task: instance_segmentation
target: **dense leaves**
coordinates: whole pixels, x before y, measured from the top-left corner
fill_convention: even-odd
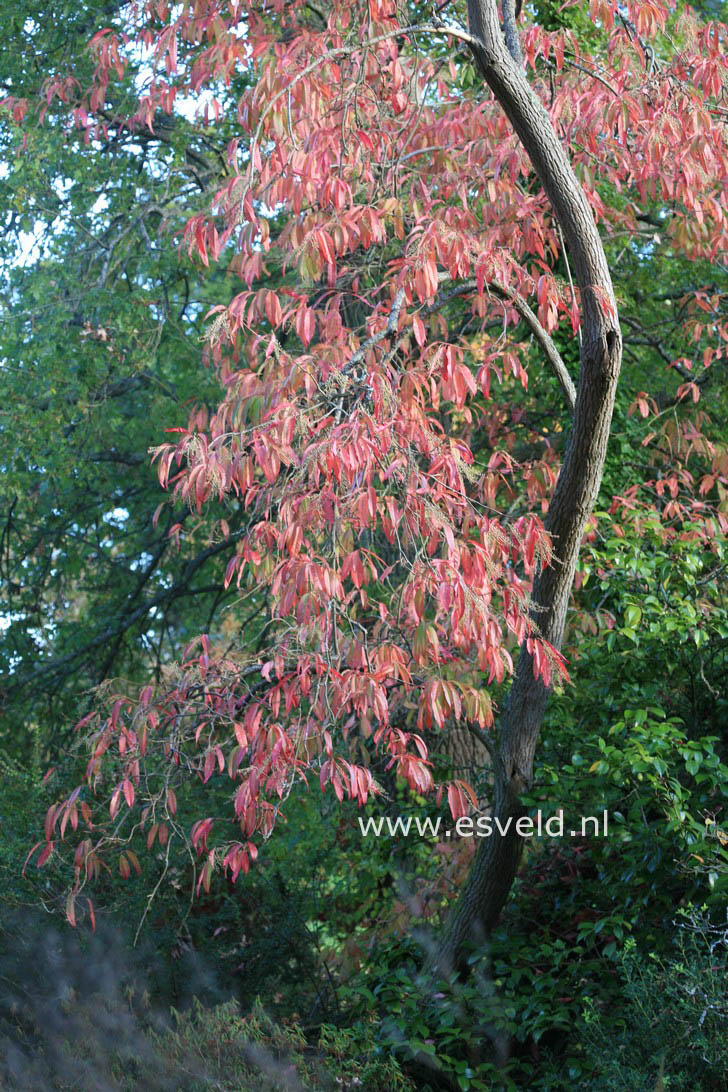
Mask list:
[[[66,112],[43,100],[17,126],[6,111],[3,116],[5,256],[16,256],[3,267],[1,356],[4,397],[13,414],[3,416],[2,498],[3,694],[13,730],[4,729],[2,747],[31,747],[32,731],[43,724],[38,753],[48,754],[46,729],[66,735],[79,707],[79,695],[111,675],[148,672],[150,652],[160,666],[203,627],[210,627],[218,599],[213,589],[234,546],[204,532],[188,536],[180,552],[168,532],[175,520],[190,523],[183,512],[162,514],[156,526],[151,519],[161,500],[145,454],[165,426],[186,421],[189,401],[213,397],[214,386],[199,369],[199,336],[212,288],[174,248],[188,216],[206,203],[205,195],[224,171],[215,148],[225,138],[182,116],[156,133],[110,128],[104,140],[87,145],[70,124]],[[34,101],[53,74],[73,71],[80,82],[93,74],[86,46],[96,20],[110,18],[108,5],[64,12],[58,21],[34,19],[34,11],[16,5],[14,49],[3,56],[8,89]],[[131,95],[139,77],[137,65],[115,93]]]
[[[204,887],[217,860],[236,876],[255,856],[254,831],[268,833],[293,782],[313,763],[323,785],[364,802],[376,784],[353,746],[339,758],[333,736],[352,731],[389,751],[398,770],[418,792],[433,784],[422,733],[463,716],[481,731],[492,725],[492,701],[484,687],[513,669],[509,649],[527,639],[535,671],[548,683],[565,675],[564,661],[541,637],[527,607],[533,573],[550,562],[550,544],[532,502],[545,507],[559,452],[549,440],[520,452],[508,442],[519,416],[513,383],[528,388],[530,354],[522,335],[578,335],[578,307],[557,228],[497,105],[461,93],[458,67],[428,58],[417,32],[401,30],[393,8],[370,9],[360,21],[348,7],[326,19],[289,9],[283,41],[256,11],[246,17],[244,37],[235,32],[241,14],[180,10],[167,25],[155,8],[142,35],[152,72],[127,127],[152,131],[157,110],[171,110],[178,95],[220,90],[202,109],[222,113],[235,72],[252,67],[256,77],[237,100],[237,117],[250,146],[236,137],[226,151],[231,177],[213,198],[212,213],[192,217],[185,230],[186,249],[205,266],[224,261],[245,286],[229,302],[214,306],[208,344],[226,394],[215,413],[197,407],[178,441],[155,450],[161,483],[199,514],[230,496],[248,524],[224,577],[247,597],[265,595],[270,619],[261,642],[219,654],[206,640],[162,684],[119,699],[94,731],[89,779],[96,786],[110,748],[118,752],[110,797],[110,819],[140,803],[150,846],[175,818],[173,783],[197,769],[204,782],[225,772],[236,784],[234,811],[246,840],[212,841],[214,817],[201,818],[189,830]],[[639,264],[663,247],[696,263],[710,261],[725,244],[725,220],[720,200],[726,157],[720,101],[725,66],[719,26],[678,18],[679,52],[660,34],[668,14],[653,5],[620,22],[604,3],[591,12],[603,28],[597,56],[585,55],[574,35],[531,28],[524,35],[524,56],[548,102],[553,123],[567,141],[601,229]],[[721,458],[693,415],[662,423],[644,442],[678,444],[705,460],[699,483],[688,466],[628,485],[613,514],[639,503],[679,542],[685,519],[708,550],[725,523],[709,499],[724,478]],[[727,339],[719,291],[707,284],[684,295],[673,339],[693,345],[656,346],[677,377],[673,400],[697,399]],[[91,41],[97,65],[88,90],[59,77],[46,84],[46,99],[67,101],[86,141],[106,138],[110,124],[101,105],[129,63],[131,39],[106,29]],[[91,805],[75,794],[48,814],[48,844],[70,824],[91,823]],[[82,874],[97,874],[96,830],[76,853]],[[642,417],[658,409],[653,395],[638,389],[633,402]],[[684,151],[677,171],[666,170],[666,148],[679,142]],[[269,268],[281,270],[281,289],[256,286]],[[138,798],[149,747],[153,779]],[[492,402],[494,381],[505,391],[502,409]],[[638,319],[636,344],[652,339]],[[222,540],[231,536],[227,518],[217,521]],[[646,55],[643,35],[658,36]]]
[[[321,817],[301,792],[317,782],[345,819],[399,805],[463,815],[490,806],[499,720],[520,647],[555,698],[527,808],[610,815],[611,838],[528,850],[519,892],[526,925],[511,911],[493,942],[494,981],[475,952],[474,985],[435,998],[403,985],[416,974],[398,940],[418,917],[436,925],[467,873],[471,846],[356,849],[342,829],[326,852],[332,890],[359,864],[357,897],[315,914],[298,866],[284,896],[303,908],[282,990],[302,966],[314,979],[350,976],[349,1011],[366,1024],[356,993],[390,1012],[379,1036],[421,1083],[435,1054],[443,1087],[488,1087],[482,1028],[523,1043],[516,1065],[538,1067],[540,1042],[558,1047],[583,1010],[580,975],[601,1007],[615,996],[599,979],[631,931],[654,948],[680,900],[719,906],[725,891],[725,551],[728,457],[725,433],[726,275],[726,32],[717,11],[650,4],[531,5],[519,21],[525,72],[568,153],[596,221],[615,286],[626,359],[600,501],[586,529],[563,647],[544,639],[530,593],[558,549],[544,525],[573,415],[584,302],[557,219],[512,128],[468,56],[463,3],[435,15],[416,4],[224,4],[196,2],[65,12],[57,27],[17,15],[24,57],[11,59],[3,117],[8,189],[2,368],[8,396],[20,409],[3,428],[5,514],[2,540],[5,751],[53,759],[44,836],[26,846],[33,863],[70,872],[69,920],[133,899],[138,920],[151,928],[188,930],[211,953],[213,929],[262,931],[236,892],[284,872],[276,854],[321,853]],[[597,1014],[589,1061],[572,1051],[570,1077],[586,1084],[604,1064]],[[412,886],[383,929],[385,891],[398,870]],[[394,937],[393,968],[362,955],[374,934]],[[65,754],[51,729],[77,721],[81,759]],[[681,981],[668,953],[650,980]],[[642,1063],[654,1088],[660,1055],[650,1048]],[[457,728],[475,741],[463,773]],[[312,841],[290,848],[300,818]],[[545,934],[534,951],[528,914]],[[604,316],[617,320],[610,299],[596,299]],[[255,974],[265,980],[267,933]],[[190,886],[201,915],[187,921]],[[685,1078],[709,1082],[696,1063]]]

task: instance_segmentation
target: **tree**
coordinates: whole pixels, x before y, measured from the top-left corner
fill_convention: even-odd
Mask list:
[[[57,9],[53,20],[37,20],[34,5],[15,5],[13,32],[2,42],[6,89],[37,105],[18,126],[9,111],[2,112],[2,146],[6,172],[2,205],[4,222],[0,349],[4,398],[14,412],[2,418],[2,631],[0,638],[4,724],[0,747],[17,760],[34,748],[39,762],[56,761],[90,689],[109,677],[146,678],[151,653],[157,673],[201,629],[214,631],[217,610],[228,598],[219,585],[239,528],[232,519],[229,539],[211,538],[203,527],[180,543],[167,532],[177,522],[190,529],[188,513],[168,509],[152,520],[161,498],[146,451],[159,437],[160,424],[183,425],[192,401],[212,403],[218,390],[214,377],[201,373],[198,353],[205,309],[220,300],[221,274],[203,277],[174,245],[190,215],[204,209],[225,172],[223,152],[231,133],[185,117],[165,118],[155,131],[109,126],[103,141],[89,142],[70,124],[66,103],[43,99],[44,85],[71,72],[79,83],[90,82],[95,67],[87,43],[99,23],[114,16],[114,5],[92,3]],[[114,86],[115,100],[134,95],[140,73],[136,62]]]
[[[152,131],[180,93],[206,94],[209,111],[234,113],[242,130],[227,149],[232,174],[185,230],[186,246],[204,266],[222,262],[243,285],[231,301],[213,306],[208,345],[225,393],[213,416],[195,410],[176,443],[160,445],[155,455],[162,484],[199,514],[224,504],[246,524],[224,581],[269,610],[267,622],[223,653],[204,636],[155,684],[112,698],[110,713],[83,718],[91,749],[87,780],[109,805],[104,819],[83,786],[51,806],[41,862],[80,824],[68,914],[73,920],[76,896],[114,850],[123,876],[138,864],[134,845],[188,841],[179,801],[194,778],[229,777],[234,784],[233,816],[201,815],[188,830],[199,864],[196,889],[208,889],[215,866],[246,873],[297,780],[316,770],[322,786],[363,803],[379,789],[370,755],[372,742],[415,791],[434,788],[426,740],[449,720],[464,721],[492,752],[492,807],[509,834],[484,843],[438,954],[441,965],[457,963],[467,943],[488,933],[508,894],[520,859],[517,831],[549,689],[567,676],[561,648],[578,553],[601,481],[623,343],[606,250],[649,256],[663,234],[696,272],[697,284],[683,294],[682,332],[704,346],[699,373],[687,359],[669,360],[680,381],[670,398],[696,400],[727,340],[719,290],[699,277],[726,242],[721,190],[726,174],[724,28],[651,2],[623,10],[605,0],[591,3],[594,44],[586,54],[573,33],[527,27],[521,43],[529,78],[504,48],[494,0],[469,4],[470,30],[377,0],[366,5],[227,7],[201,1],[173,9],[150,4],[140,26],[101,29],[91,40],[99,64],[87,92],[56,79],[46,91],[67,101],[90,142],[104,135],[113,77],[140,42],[148,53],[151,81],[125,125]],[[725,468],[716,464],[703,500],[690,503],[691,530],[708,551],[726,519],[718,507]],[[470,786],[455,780],[444,788],[454,817],[479,804]],[[505,682],[519,649],[514,678],[496,730],[490,686]],[[240,70],[255,76],[238,98],[228,88]],[[493,99],[464,59],[450,50],[469,48]],[[654,505],[659,519],[687,522],[686,512]],[[576,391],[568,366],[578,342],[580,363]],[[680,141],[684,155],[672,165],[664,150]],[[649,415],[649,393],[639,390],[634,404]],[[280,287],[261,286],[271,270],[280,276]],[[552,374],[536,380],[539,358]]]
[[[581,303],[581,366],[572,422],[563,462],[550,503],[545,528],[554,543],[554,559],[536,576],[532,596],[532,620],[551,647],[561,650],[568,604],[582,537],[600,486],[621,360],[621,340],[616,303],[607,261],[591,209],[561,146],[546,111],[521,74],[519,49],[509,58],[501,37],[495,5],[472,0],[469,9],[471,28],[479,42],[474,51],[484,77],[508,115],[540,179],[563,232],[574,265]],[[539,670],[538,652],[526,641],[520,654],[494,758],[493,816],[499,819],[507,835],[484,841],[445,941],[445,959],[455,962],[467,941],[486,937],[498,916],[515,877],[522,841],[515,825],[523,813],[521,793],[531,785],[535,750],[547,699],[549,679]]]

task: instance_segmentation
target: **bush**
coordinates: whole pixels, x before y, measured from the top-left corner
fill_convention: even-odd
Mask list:
[[[595,1076],[587,1087],[603,1092],[630,1090],[650,1092],[659,1086],[689,1092],[713,1092],[728,1087],[728,1004],[725,987],[728,976],[728,925],[715,926],[703,915],[694,911],[685,915],[679,927],[676,957],[666,960],[652,954],[641,956],[633,939],[626,942],[620,963],[623,981],[623,1005],[617,1013],[600,1012],[591,1002],[586,1008],[584,1041],[588,1063],[593,1064]]]

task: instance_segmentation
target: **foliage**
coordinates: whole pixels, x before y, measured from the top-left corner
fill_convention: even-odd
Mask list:
[[[626,1005],[617,1018],[609,1020],[609,1031],[603,1014],[588,1004],[586,1011],[587,1031],[586,1041],[591,1061],[596,1064],[598,1075],[588,1087],[608,1090],[617,1088],[652,1089],[661,1078],[665,1089],[723,1089],[728,1078],[728,1056],[725,1045],[728,1016],[725,1001],[725,978],[728,971],[725,927],[714,927],[697,912],[677,923],[678,951],[668,962],[650,953],[646,957],[638,954],[634,941],[627,941],[621,960]]]
[[[211,24],[181,11],[165,29],[153,22],[140,34],[160,70],[152,79],[127,124],[142,131],[180,96],[252,68],[256,76],[236,101],[250,144],[247,159],[236,138],[228,148],[233,175],[214,196],[212,212],[192,217],[185,230],[186,248],[206,266],[224,262],[248,285],[229,302],[215,305],[209,346],[227,393],[215,414],[196,408],[178,442],[157,448],[161,480],[196,511],[229,497],[248,524],[224,578],[268,615],[264,633],[255,626],[233,651],[216,651],[206,638],[186,649],[179,667],[160,671],[160,683],[114,699],[110,717],[91,716],[89,784],[108,795],[112,825],[106,834],[87,796],[77,792],[49,812],[47,853],[61,827],[94,824],[77,851],[78,879],[98,876],[102,855],[118,845],[122,875],[135,863],[132,841],[145,829],[149,846],[177,826],[177,800],[189,769],[206,783],[226,772],[236,785],[232,831],[209,812],[186,829],[201,861],[196,887],[207,890],[220,863],[234,878],[257,857],[256,831],[267,837],[294,782],[314,768],[322,784],[363,803],[378,784],[362,755],[370,736],[417,792],[433,785],[422,734],[462,717],[484,731],[493,723],[492,698],[480,680],[502,681],[512,662],[510,649],[525,641],[546,684],[565,675],[558,650],[543,643],[527,605],[531,580],[550,559],[550,543],[532,503],[544,508],[559,445],[520,455],[489,408],[492,376],[503,384],[505,414],[512,415],[513,379],[527,388],[530,351],[524,339],[522,296],[536,296],[529,333],[577,331],[577,301],[557,269],[566,257],[542,196],[524,196],[532,182],[530,164],[517,146],[507,141],[500,111],[460,93],[457,71],[428,60],[415,33],[399,48],[394,10],[380,8],[356,22],[347,7],[319,27],[316,17],[292,11],[290,35],[280,42],[265,17],[249,14],[245,40],[234,35],[237,13],[214,31],[226,36],[227,52],[210,43]],[[578,52],[576,38],[531,27],[523,47],[537,85],[553,50],[562,91],[552,102],[552,120],[567,126],[575,164],[606,236],[621,231],[636,262],[658,245],[652,208],[670,203],[664,245],[695,263],[710,261],[725,231],[715,188],[692,185],[699,173],[722,171],[722,131],[708,110],[698,115],[690,107],[688,80],[711,102],[723,79],[718,36],[683,17],[672,27],[685,48],[670,55],[664,12],[636,12],[619,33],[609,4],[594,8],[612,35],[595,44],[600,60]],[[102,109],[111,80],[126,78],[129,44],[110,29],[92,40],[97,65],[89,89],[51,77],[46,97],[68,103],[79,130],[92,142],[109,130]],[[673,398],[697,397],[714,361],[722,359],[723,325],[698,320],[719,307],[722,296],[705,287],[691,293],[679,329],[702,345],[703,374],[689,377],[690,361],[663,350],[682,380]],[[581,57],[579,67],[610,63],[613,83],[596,81],[587,94],[564,60],[565,42]],[[660,145],[703,125],[675,177],[665,172]],[[691,515],[693,531],[710,551],[723,517],[706,499]],[[656,35],[664,55],[642,88],[642,34]],[[456,129],[463,156],[437,151],[424,184],[417,150],[448,143]],[[381,182],[391,145],[406,132],[395,184]],[[494,293],[515,342],[512,350],[492,332]],[[469,807],[467,786],[453,781],[447,792],[455,816]],[[651,510],[667,525],[682,513],[679,502],[658,503]],[[715,454],[703,494],[723,488]],[[281,291],[260,286],[270,268],[281,271]],[[519,496],[508,522],[490,513]],[[600,117],[610,119],[595,161]],[[648,414],[649,396],[638,390],[634,405]],[[361,44],[353,30],[367,26],[372,45]],[[465,177],[481,199],[464,201]],[[689,415],[678,427],[701,436]],[[228,519],[219,519],[216,534],[230,535]],[[14,112],[21,121],[27,105],[15,97]],[[212,103],[221,117],[231,99]],[[495,152],[476,157],[483,141]]]
[[[206,1011],[198,1006],[187,1015],[175,1014],[177,1023],[174,1031],[156,1039],[159,1046],[186,1070],[193,1059],[201,1071],[207,1069],[209,1075],[200,1083],[193,1082],[186,1086],[192,1092],[198,1088],[214,1087],[232,1092],[298,1088],[355,1090],[362,1089],[378,1092],[395,1089],[405,1092],[412,1087],[393,1060],[375,1057],[375,1049],[372,1038],[322,1027],[317,1052],[312,1058],[301,1030],[295,1027],[283,1027],[272,1022],[259,1007],[243,1018],[234,1002]]]
[[[556,699],[552,723],[560,725],[547,737],[544,780],[555,786],[574,814],[608,809],[612,824],[613,845],[602,844],[608,858],[617,850],[621,862],[608,864],[610,879],[626,886],[614,890],[614,904],[633,908],[636,901],[663,901],[669,890],[687,890],[696,901],[711,898],[719,906],[728,882],[726,836],[721,827],[726,766],[725,717],[725,645],[728,623],[722,587],[724,544],[719,541],[711,551],[681,549],[679,543],[691,542],[691,524],[681,524],[679,535],[665,537],[665,527],[649,517],[638,521],[639,534],[608,537],[584,551],[583,574],[596,585],[581,594],[601,605],[603,622],[591,636],[580,636],[578,657],[596,683],[581,695],[566,691]],[[662,870],[677,863],[679,870],[705,873],[708,885],[691,887],[678,873],[669,878]]]
[[[116,1089],[127,1092],[140,1087],[195,1092],[210,1089],[250,1092],[299,1089],[366,1089],[372,1092],[393,1088],[406,1092],[412,1088],[393,1059],[382,1056],[369,1032],[351,1032],[322,1026],[316,1049],[310,1049],[301,1027],[275,1023],[258,1004],[244,1017],[234,1000],[203,1008],[197,1001],[184,1013],[173,1010],[171,1022],[150,1006],[148,994],[140,987],[144,973],[135,965],[133,983],[127,956],[123,972],[108,955],[114,948],[112,938],[106,936],[107,960],[95,962],[63,947],[58,937],[49,936],[36,956],[43,956],[45,973],[55,976],[51,990],[34,982],[32,995],[18,977],[8,977],[7,960],[3,961],[3,995],[0,1005],[0,1042],[3,1048],[0,1076],[4,1088],[52,1088],[58,1092],[88,1092],[92,1089]]]
[[[580,365],[580,297],[562,235],[525,154],[464,50],[465,3],[450,4],[437,19],[420,3],[226,5],[209,0],[121,7],[91,0],[42,21],[23,3],[12,14],[15,45],[0,37],[5,84],[0,376],[10,413],[0,417],[2,488],[0,655],[4,720],[0,737],[1,896],[13,909],[52,899],[70,876],[67,916],[76,923],[96,906],[101,966],[111,920],[124,923],[123,955],[101,983],[86,978],[59,1002],[3,964],[2,1033],[38,1085],[67,1078],[74,1042],[88,1042],[77,1082],[139,1087],[134,1052],[144,1059],[146,1086],[258,1088],[297,1078],[303,1087],[422,1088],[722,1088],[726,1069],[719,990],[724,952],[707,917],[675,929],[675,908],[704,904],[717,922],[727,894],[725,530],[728,524],[726,352],[726,32],[717,3],[671,9],[659,4],[526,4],[520,27],[527,72],[571,158],[597,222],[615,286],[626,358],[600,498],[584,538],[563,648],[545,642],[529,598],[554,549],[543,524],[570,430],[569,379]],[[520,645],[553,693],[527,809],[609,817],[609,837],[527,843],[517,896],[484,949],[471,951],[468,981],[424,982],[419,971],[473,859],[473,845],[361,839],[358,815],[462,813],[489,806],[499,719]],[[20,918],[1,923],[11,963],[33,934],[44,935],[37,962],[74,978],[77,956],[57,962],[58,936]],[[143,1003],[136,932],[160,953],[149,1006]],[[464,772],[453,742],[458,727],[475,736],[481,753]],[[37,814],[45,812],[46,830],[19,880]],[[44,1019],[63,1013],[56,1044],[43,1037]],[[100,1048],[107,1027],[120,1031],[117,1052]],[[180,1012],[172,1029],[156,1020],[171,1004]],[[147,465],[151,447],[166,497]]]
[[[146,453],[165,427],[186,422],[190,401],[212,399],[217,386],[199,365],[203,311],[226,290],[220,277],[203,278],[175,245],[189,216],[204,207],[224,171],[218,153],[226,134],[180,114],[155,130],[130,132],[110,122],[103,140],[89,142],[69,124],[65,107],[42,94],[49,81],[72,74],[80,82],[91,80],[94,68],[87,43],[98,22],[114,16],[108,2],[57,6],[53,19],[37,19],[37,5],[17,3],[1,43],[6,91],[43,104],[18,122],[7,110],[0,111],[0,151],[3,161],[3,216],[0,353],[5,411],[0,419],[3,479],[0,495],[2,527],[0,665],[5,716],[0,745],[17,757],[55,761],[69,728],[88,707],[88,691],[109,676],[146,676],[155,660],[157,673],[201,627],[210,629],[226,596],[217,590],[238,527],[232,517],[229,542],[192,528],[186,512],[157,513],[160,499]],[[113,89],[117,104],[135,95],[142,75],[136,62]],[[189,529],[183,544],[168,533],[176,521]]]

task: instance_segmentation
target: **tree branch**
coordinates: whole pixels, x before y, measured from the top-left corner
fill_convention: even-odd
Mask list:
[[[556,345],[524,298],[516,290],[504,285],[496,280],[489,280],[486,286],[497,295],[511,304],[527,325],[543,350],[549,365],[563,390],[569,409],[573,414],[576,398],[576,388]],[[477,282],[469,281],[455,288],[441,300],[436,302],[427,309],[429,313],[440,309],[448,300],[477,289]]]
[[[43,677],[58,675],[99,647],[107,644],[126,632],[137,622],[144,618],[153,608],[164,605],[184,596],[194,594],[196,590],[189,587],[191,579],[207,560],[229,548],[248,531],[247,527],[232,533],[228,539],[214,544],[204,550],[186,564],[179,578],[174,584],[158,593],[127,614],[123,614],[117,623],[108,627],[90,640],[81,648],[56,659],[42,663],[33,670],[18,678],[13,678],[5,684],[4,691],[7,694],[17,691]]]
[[[520,67],[523,61],[516,21],[517,15],[520,8],[520,0],[516,5],[516,0],[501,0],[501,5],[505,40],[509,52],[515,63]]]
[[[399,320],[405,297],[405,286],[403,285],[396,291],[386,326],[380,331],[366,339],[360,347],[341,370],[342,374],[346,374],[365,358],[368,350],[386,338],[394,336],[398,330]]]

